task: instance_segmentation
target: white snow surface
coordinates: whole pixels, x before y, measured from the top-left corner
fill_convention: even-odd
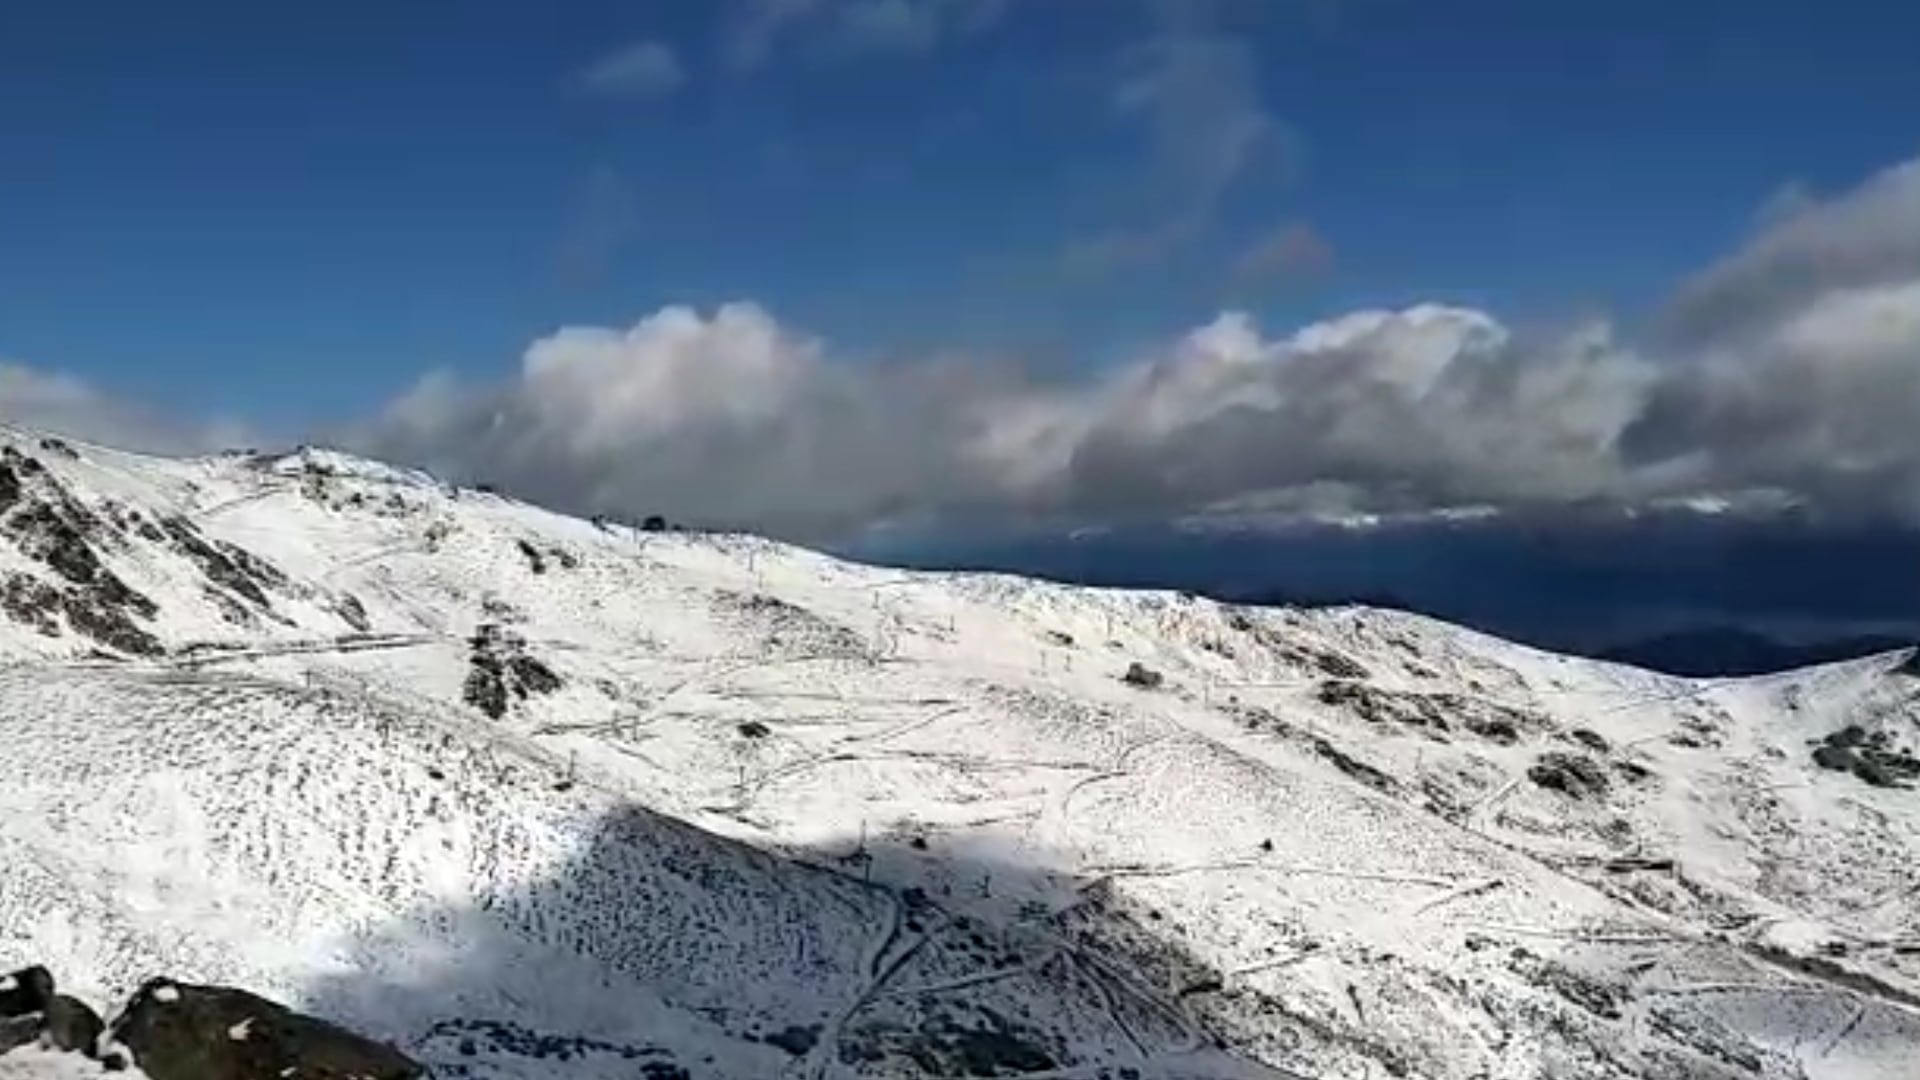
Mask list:
[[[694,1077],[1608,1077],[1912,1078],[1920,1041],[1920,791],[1816,766],[1812,745],[1851,724],[1890,753],[1914,750],[1919,684],[1901,653],[1761,679],[1692,681],[1543,653],[1419,616],[1370,608],[1247,610],[1171,593],[1094,590],[998,576],[871,569],[748,536],[660,533],[579,520],[329,450],[168,461],[7,430],[0,443],[0,971],[36,962],[99,1008],[152,976],[240,986],[390,1041],[447,1076]],[[26,1050],[0,1058],[0,1076],[91,1075],[25,1071]],[[1165,677],[1150,690],[1120,679],[1134,662]]]
[[[0,1055],[0,1080],[87,1080],[112,1076],[116,1080],[148,1080],[138,1067],[124,1067],[111,1072],[101,1064],[81,1055],[29,1045]]]

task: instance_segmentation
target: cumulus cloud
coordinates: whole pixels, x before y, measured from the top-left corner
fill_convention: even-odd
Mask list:
[[[578,84],[587,91],[610,97],[633,98],[649,98],[665,96],[679,89],[688,77],[673,47],[662,41],[648,40],[629,45],[597,59],[577,75]]]
[[[1229,313],[1091,384],[1051,384],[1014,365],[957,357],[889,367],[845,363],[752,304],[734,304],[706,316],[687,308],[664,309],[627,330],[568,329],[534,343],[514,380],[499,386],[465,386],[442,374],[425,380],[359,437],[369,447],[470,480],[482,479],[583,509],[631,513],[653,509],[701,522],[816,535],[912,514],[988,513],[1086,518],[1171,514],[1332,489],[1368,505],[1402,507],[1611,497],[1625,492],[1607,446],[1640,400],[1653,372],[1597,325],[1545,343],[1524,343],[1484,313],[1435,306],[1357,313],[1282,337],[1265,338],[1248,316]]]
[[[1794,212],[1766,226],[1745,245],[1682,286],[1668,314],[1667,346],[1678,359],[1620,440],[1629,463],[1695,482],[1771,486],[1809,493],[1828,505],[1853,512],[1891,511],[1920,517],[1920,312],[1920,159],[1886,170],[1852,191],[1825,200],[1805,198]]]
[[[909,515],[1008,515],[1084,521],[1327,506],[1370,513],[1476,507],[1545,509],[1757,494],[1837,513],[1920,514],[1920,247],[1911,244],[1917,166],[1905,165],[1775,222],[1677,291],[1668,327],[1635,343],[1604,321],[1523,334],[1485,311],[1434,305],[1353,313],[1288,332],[1264,332],[1249,315],[1226,313],[1093,378],[1063,383],[1005,361],[952,355],[892,365],[849,358],[748,303],[705,312],[669,307],[626,329],[565,329],[532,345],[515,379],[493,386],[430,378],[358,434],[365,446],[470,479],[481,478],[578,509],[662,514],[810,537]]]
[[[173,418],[117,397],[78,378],[0,359],[0,422],[132,450],[166,454],[193,454],[248,444],[252,434],[245,425],[232,421],[193,423]]]
[[[770,528],[794,534],[816,534],[922,507],[935,492],[946,506],[990,493],[977,467],[964,455],[975,428],[989,423],[998,385],[1020,385],[996,365],[929,360],[907,368],[857,367],[829,360],[823,343],[785,327],[756,305],[731,303],[706,316],[689,308],[668,307],[626,330],[567,328],[537,342],[527,351],[517,377],[502,386],[467,386],[444,374],[430,376],[354,437],[363,446],[468,479],[482,479],[577,509],[630,513],[656,510],[706,524]]]

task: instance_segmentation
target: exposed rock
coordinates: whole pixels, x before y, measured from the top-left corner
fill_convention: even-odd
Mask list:
[[[177,516],[162,519],[159,525],[175,548],[195,563],[213,584],[238,595],[263,611],[270,611],[272,606],[266,590],[287,584],[286,576],[276,567],[234,544],[218,540],[207,540],[190,520]]]
[[[63,633],[57,613],[74,632],[122,652],[149,655],[163,651],[158,641],[134,622],[153,618],[158,608],[149,598],[128,586],[105,565],[94,546],[97,542],[111,547],[125,542],[118,532],[71,495],[40,462],[10,446],[0,448],[0,533],[13,540],[21,553],[47,567],[58,580],[45,580],[21,571],[7,575],[0,604],[10,617],[52,637]]]
[[[1158,689],[1164,682],[1163,674],[1136,661],[1131,663],[1121,677],[1121,681],[1131,686],[1143,689]]]
[[[1528,770],[1528,778],[1537,785],[1547,789],[1559,791],[1575,799],[1600,798],[1610,789],[1606,772],[1591,758],[1584,755],[1556,752],[1549,752],[1541,755]]]
[[[1586,729],[1574,729],[1569,734],[1573,739],[1589,749],[1599,753],[1605,753],[1609,751],[1610,745],[1606,739],[1596,732]]]
[[[56,993],[53,976],[44,966],[35,965],[0,977],[0,1052],[31,1043],[38,1043],[56,1050],[92,1052],[103,1029],[100,1019],[90,1007],[74,998]]]
[[[1399,725],[1422,730],[1429,735],[1450,731],[1457,725],[1478,736],[1503,745],[1512,745],[1519,740],[1522,730],[1541,730],[1549,725],[1545,718],[1525,711],[1458,694],[1390,690],[1368,683],[1342,679],[1320,682],[1316,695],[1322,704],[1348,709],[1369,723]]]
[[[464,687],[464,700],[494,719],[503,718],[513,700],[524,700],[533,694],[549,694],[561,688],[563,680],[544,663],[526,653],[524,639],[504,631],[496,624],[482,624],[470,640],[470,668]]]
[[[794,1025],[765,1037],[762,1041],[779,1048],[796,1057],[803,1056],[811,1051],[818,1041],[821,1031],[820,1025]]]
[[[527,561],[531,572],[537,575],[545,573],[547,568],[545,559],[540,551],[525,539],[521,539],[516,542],[518,550]]]
[[[1812,755],[1815,764],[1832,771],[1849,772],[1864,782],[1878,787],[1905,788],[1920,775],[1920,757],[1895,746],[1889,733],[1884,730],[1869,732],[1858,725],[1849,725],[1829,734],[1814,749]]]
[[[424,1068],[393,1048],[240,990],[154,980],[141,987],[111,1030],[107,1042],[124,1048],[152,1080],[261,1080],[296,1076],[305,1080],[412,1080],[426,1075]]]
[[[75,461],[80,460],[80,455],[70,443],[58,437],[52,436],[45,436],[40,439],[38,444],[41,450]]]
[[[95,1050],[105,1026],[96,1012],[85,1003],[66,995],[55,995],[45,1013],[45,1036],[48,1043],[55,1049],[92,1054]]]
[[[1530,982],[1548,988],[1569,1002],[1598,1017],[1616,1021],[1623,1016],[1623,1005],[1627,998],[1626,989],[1611,982],[1576,971],[1558,962],[1541,957],[1524,948],[1514,948],[1509,955],[1509,969]]]
[[[1399,785],[1391,776],[1374,767],[1349,756],[1324,739],[1314,739],[1314,749],[1318,755],[1358,781],[1383,792],[1393,792]]]
[[[55,984],[51,973],[44,966],[34,965],[0,977],[0,1017],[20,1017],[44,1012],[54,996]]]
[[[334,598],[331,606],[333,611],[356,632],[367,633],[371,631],[371,623],[364,606],[358,598],[349,593],[341,593]]]

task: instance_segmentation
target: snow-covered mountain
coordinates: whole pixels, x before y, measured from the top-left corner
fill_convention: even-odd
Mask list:
[[[1701,683],[1545,654],[1427,619],[1378,609],[1251,610],[1168,593],[1096,591],[1000,576],[909,573],[865,567],[749,537],[662,533],[573,518],[329,451],[162,461],[13,430],[0,447],[0,970],[42,962],[78,994],[108,1001],[155,973],[245,987],[393,1041],[446,1077],[1488,1077],[1912,1077],[1920,1056],[1920,671],[1904,653],[1766,678]]]

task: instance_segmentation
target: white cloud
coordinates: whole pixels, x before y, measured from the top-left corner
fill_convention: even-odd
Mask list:
[[[665,96],[679,89],[688,77],[674,49],[664,41],[646,40],[624,47],[598,59],[580,72],[577,78],[580,86],[591,92],[611,97],[648,98]]]
[[[132,450],[159,453],[190,454],[249,444],[253,435],[245,425],[232,421],[193,423],[172,418],[103,391],[74,377],[0,359],[0,422]]]
[[[372,447],[577,507],[663,514],[811,536],[911,513],[1042,515],[1094,521],[1139,515],[1170,517],[1221,508],[1327,506],[1380,514],[1450,507],[1552,508],[1776,494],[1819,511],[1920,515],[1920,250],[1904,247],[1906,165],[1779,221],[1679,291],[1673,331],[1633,345],[1600,320],[1545,334],[1519,333],[1488,312],[1434,305],[1352,313],[1282,333],[1265,333],[1249,315],[1228,312],[1093,379],[1063,384],[1006,363],[947,356],[889,367],[842,355],[748,303],[705,314],[670,307],[625,330],[575,328],[535,343],[515,380],[495,387],[428,381],[363,434]]]
[[[360,448],[574,510],[666,514],[677,519],[813,538],[913,514],[1043,516],[1088,522],[1233,509],[1326,506],[1382,514],[1453,507],[1556,508],[1723,500],[1758,491],[1834,515],[1897,515],[1920,524],[1920,161],[1899,166],[1773,222],[1679,289],[1664,327],[1633,343],[1601,320],[1543,333],[1521,332],[1489,312],[1437,305],[1349,313],[1288,331],[1263,330],[1250,315],[1226,312],[1095,376],[1064,382],[1003,358],[942,354],[900,364],[847,355],[748,302],[704,312],[669,306],[625,328],[564,328],[531,344],[513,378],[486,384],[432,374],[350,434]],[[0,419],[158,450],[203,450],[241,437],[213,426],[169,423],[74,378],[0,362]]]
[[[1597,328],[1527,353],[1497,321],[1477,312],[1437,307],[1358,313],[1281,338],[1264,338],[1246,315],[1226,315],[1088,385],[1051,385],[1010,367],[945,359],[897,368],[873,368],[830,357],[825,344],[787,329],[754,305],[737,303],[708,315],[668,308],[626,330],[568,329],[534,343],[517,378],[503,387],[462,387],[443,376],[424,382],[360,437],[372,447],[470,479],[483,478],[584,509],[663,512],[692,520],[806,534],[850,528],[897,514],[959,512],[1067,515],[1168,514],[1314,485],[1346,485],[1384,506],[1617,495],[1621,479],[1606,467],[1606,442],[1629,414],[1645,369]]]
[[[1249,45],[1232,37],[1187,26],[1185,19],[1174,19],[1165,30],[1125,51],[1122,76],[1111,101],[1122,117],[1138,124],[1145,140],[1144,186],[1134,194],[1136,221],[1070,242],[1065,259],[1070,269],[1104,271],[1151,265],[1164,261],[1210,229],[1228,193],[1261,162],[1284,167],[1290,156],[1286,129],[1264,104],[1257,65]]]
[[[1284,277],[1311,277],[1327,272],[1334,263],[1334,250],[1330,242],[1308,222],[1297,221],[1287,223],[1258,238],[1241,253],[1234,263],[1234,276],[1245,282]]]
[[[723,61],[736,70],[753,70],[771,61],[783,47],[792,45],[816,60],[837,61],[926,54],[948,42],[978,34],[995,27],[1011,6],[1011,0],[744,0],[723,42]]]

